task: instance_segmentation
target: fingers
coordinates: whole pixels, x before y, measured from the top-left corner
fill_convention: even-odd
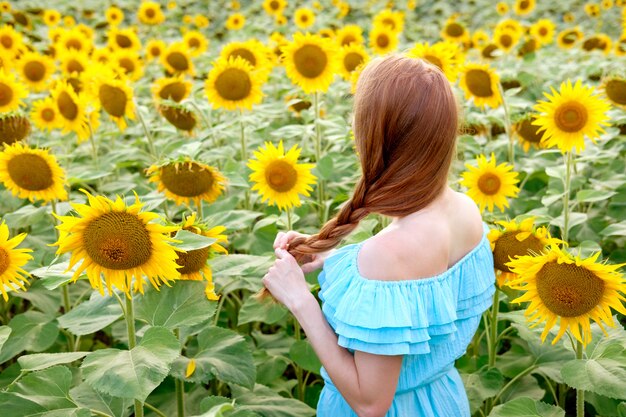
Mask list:
[[[287,232],[279,232],[276,237],[273,246],[276,250],[276,248],[286,249],[291,241],[296,238],[304,235],[298,232],[292,230]]]
[[[285,234],[284,232],[279,232],[276,236],[273,246],[274,249],[281,247],[281,245],[283,238]]]
[[[278,260],[281,260],[289,262],[296,262],[294,257],[286,250],[281,248],[276,248],[275,250],[275,254]]]

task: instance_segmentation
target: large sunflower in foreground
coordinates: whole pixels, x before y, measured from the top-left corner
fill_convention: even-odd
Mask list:
[[[129,295],[132,290],[143,293],[144,275],[156,289],[163,283],[179,278],[176,250],[168,243],[174,240],[168,236],[178,228],[165,226],[154,222],[160,216],[155,213],[141,211],[142,205],[137,196],[134,204],[128,206],[120,196],[114,201],[102,196],[93,196],[85,191],[89,204],[71,203],[78,216],[57,216],[61,223],[57,228],[61,234],[55,245],[59,247],[56,254],[71,253],[68,271],[80,262],[73,275],[73,281],[77,280],[85,270],[93,288],[104,294],[104,286],[111,295],[114,287]]]
[[[481,211],[484,211],[485,207],[492,213],[494,205],[502,211],[509,206],[507,197],[515,198],[520,190],[516,185],[519,180],[517,179],[518,173],[512,171],[513,167],[507,163],[502,163],[496,166],[496,160],[493,152],[489,160],[482,154],[477,157],[478,167],[466,164],[469,171],[462,172],[462,177],[461,184],[468,188],[467,194],[479,205]]]
[[[321,92],[327,91],[338,69],[338,64],[337,49],[333,42],[318,35],[304,34],[297,32],[294,36],[294,40],[282,48],[282,59],[287,75],[293,83],[300,86],[306,93]]]
[[[626,299],[623,294],[626,293],[626,282],[622,274],[617,270],[625,264],[613,265],[596,262],[601,252],[584,259],[574,257],[555,245],[551,245],[549,250],[537,256],[522,256],[507,263],[509,267],[518,276],[510,281],[508,285],[526,293],[511,301],[515,303],[530,301],[525,314],[534,327],[546,321],[541,337],[543,343],[553,327],[560,321],[559,331],[551,344],[556,343],[569,328],[574,337],[584,345],[588,344],[592,338],[590,319],[594,320],[606,334],[603,323],[611,327],[615,326],[611,313],[611,308],[626,315],[626,309],[622,303]]]
[[[24,284],[27,280],[28,273],[21,268],[33,257],[27,253],[33,251],[30,249],[15,249],[26,237],[25,232],[10,239],[9,238],[9,228],[3,221],[0,225],[0,291],[5,301],[8,301],[8,297],[7,290],[16,290],[21,289],[26,291]]]
[[[309,196],[312,189],[311,185],[315,183],[316,178],[311,172],[314,164],[298,164],[297,161],[301,150],[295,145],[285,154],[282,140],[277,148],[270,142],[265,142],[265,148],[254,152],[256,159],[248,161],[248,167],[253,170],[248,179],[255,183],[251,190],[258,190],[263,202],[268,201],[268,205],[277,205],[280,210],[301,205],[299,194]]]
[[[179,205],[184,203],[188,205],[191,199],[197,204],[202,200],[209,202],[215,201],[224,190],[226,179],[217,169],[211,166],[193,161],[188,160],[184,161],[176,161],[168,162],[162,165],[153,165],[147,170],[147,174],[151,177],[149,181],[158,183],[158,191],[164,191],[167,198],[174,200]]]
[[[498,275],[497,280],[499,286],[507,285],[509,280],[515,278],[515,274],[513,274],[507,264],[510,260],[520,256],[538,254],[542,252],[548,244],[557,244],[561,241],[550,236],[545,226],[537,227],[534,226],[535,217],[530,217],[518,223],[516,220],[508,221],[496,221],[496,223],[505,229],[491,229],[488,235],[494,258],[494,266],[496,270],[501,271]]]
[[[16,110],[23,104],[21,99],[27,97],[27,90],[20,82],[16,80],[13,74],[0,68],[0,113],[8,112]]]
[[[65,179],[65,173],[56,160],[47,150],[39,149],[32,149],[16,141],[14,144],[5,148],[0,154],[0,180],[11,193],[20,198],[27,198],[32,202],[39,200],[46,202],[54,200],[65,200],[69,197],[64,187]]]
[[[564,153],[574,149],[578,152],[584,149],[584,136],[589,137],[595,144],[595,140],[604,130],[601,126],[607,126],[608,115],[606,114],[611,105],[604,99],[598,95],[594,94],[594,88],[590,86],[583,86],[579,79],[573,86],[570,80],[562,83],[558,92],[552,88],[552,95],[544,93],[549,101],[540,101],[534,108],[540,113],[533,124],[540,127],[539,131],[544,131],[542,142],[549,147],[556,146]]]
[[[487,64],[480,64],[470,63],[465,65],[461,73],[460,82],[460,86],[463,90],[467,99],[473,98],[475,106],[482,107],[488,106],[495,108],[501,104],[502,100],[499,90],[499,77],[496,72],[491,69]]]
[[[244,58],[238,57],[232,57],[227,60],[222,58],[215,61],[214,66],[208,75],[205,85],[205,91],[209,102],[216,108],[224,108],[228,110],[247,109],[251,109],[253,104],[257,104],[261,102],[263,95],[261,91],[262,77],[255,77],[251,66]]]

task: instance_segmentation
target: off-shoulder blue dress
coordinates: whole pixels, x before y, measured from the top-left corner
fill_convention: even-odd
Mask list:
[[[427,278],[411,280],[389,281],[366,279],[359,273],[356,260],[363,242],[342,247],[328,257],[318,278],[323,312],[327,320],[338,336],[338,344],[352,351],[356,350],[383,355],[404,355],[396,393],[386,417],[470,417],[470,410],[467,395],[454,361],[464,354],[479,325],[482,313],[492,305],[495,288],[495,278],[492,253],[487,235],[489,228],[485,223],[481,242],[444,273]],[[317,407],[317,417],[353,417],[357,416],[333,384],[323,366],[321,372],[325,382]]]

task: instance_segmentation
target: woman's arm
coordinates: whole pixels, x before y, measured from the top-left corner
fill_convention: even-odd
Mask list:
[[[375,355],[358,351],[353,355],[344,348],[338,345],[338,338],[326,320],[316,299],[310,292],[301,269],[293,257],[286,250],[276,249],[278,260],[263,279],[264,284],[276,299],[285,305],[294,315],[307,335],[308,339],[334,384],[355,412],[361,417],[381,417],[386,414],[392,402],[396,389],[402,362],[403,356],[391,356]]]

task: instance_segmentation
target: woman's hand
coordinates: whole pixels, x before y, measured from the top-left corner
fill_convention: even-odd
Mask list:
[[[290,231],[286,232],[279,232],[276,237],[274,243],[274,249],[282,249],[287,250],[291,242],[296,238],[302,237],[307,238],[311,235],[304,234],[294,231]],[[323,253],[318,253],[311,255],[312,260],[300,266],[303,272],[306,273],[312,272],[322,267],[326,256],[327,252]]]
[[[263,278],[263,283],[275,299],[287,307],[291,311],[301,305],[307,298],[312,296],[302,270],[293,256],[283,249],[277,248],[275,252],[277,259],[274,264]]]

